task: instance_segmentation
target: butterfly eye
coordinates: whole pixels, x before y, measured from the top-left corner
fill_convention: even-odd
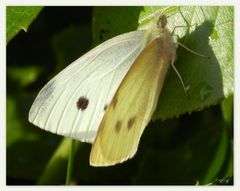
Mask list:
[[[88,107],[89,101],[87,98],[82,96],[82,97],[79,98],[77,102],[77,106],[78,110],[81,109],[83,111],[84,110]]]

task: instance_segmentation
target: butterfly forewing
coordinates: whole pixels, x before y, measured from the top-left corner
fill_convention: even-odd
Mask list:
[[[91,142],[94,140],[100,123],[105,112],[104,108],[108,105],[119,85],[130,67],[143,48],[143,31],[135,31],[121,35],[109,40],[95,48],[74,62],[52,79],[40,92],[34,102],[29,113],[29,121],[43,129],[62,135],[74,138],[82,141]]]

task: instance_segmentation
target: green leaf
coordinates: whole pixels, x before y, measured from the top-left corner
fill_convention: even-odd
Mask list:
[[[232,128],[233,120],[233,96],[228,97],[230,98],[224,100],[221,105],[222,110],[223,118],[226,124],[227,125],[230,127],[228,128]]]
[[[187,27],[178,27],[173,33],[179,37],[178,41],[193,50],[210,58],[203,58],[192,53],[181,47],[177,48],[177,59],[175,64],[187,87],[189,87],[188,98],[185,96],[183,88],[176,74],[172,68],[170,69],[160,96],[157,108],[152,119],[165,119],[191,112],[201,110],[205,108],[218,103],[222,100],[233,94],[233,7],[228,7],[224,6],[218,7],[195,7],[189,7],[117,7],[98,7],[94,9],[93,19],[93,41],[97,44],[114,36],[134,30],[147,28],[154,17],[163,12],[168,16],[168,26],[171,32],[176,26],[189,26]]]
[[[7,17],[7,43],[21,30],[27,31],[29,26],[32,22],[37,16],[42,9],[43,7],[34,6],[30,7],[20,6],[8,6],[6,10],[7,14],[6,13]]]
[[[69,26],[58,34],[53,37],[52,41],[52,45],[56,55],[58,66],[57,71],[61,70],[83,54],[91,45],[91,37],[90,39],[91,30],[90,26],[79,27],[75,26]]]
[[[24,87],[30,84],[35,81],[36,81],[37,78],[42,71],[40,67],[17,67],[13,66],[15,67],[8,67],[7,74],[9,78],[17,83],[21,86]]]
[[[226,158],[228,146],[229,146],[229,141],[227,131],[227,127],[223,128],[222,135],[219,145],[216,151],[215,150],[215,155],[213,160],[207,171],[207,172],[204,178],[200,183],[204,185],[204,184],[208,184],[210,182],[214,181],[215,177],[217,177],[217,176],[221,169],[223,165]]]
[[[158,106],[154,117],[164,119],[174,116],[178,116],[182,114],[200,110],[215,104],[220,103],[221,100],[226,98],[233,94],[233,11],[232,7],[195,7],[183,9],[183,15],[188,15],[186,18],[191,25],[197,23],[197,28],[191,30],[182,37],[181,42],[188,47],[196,51],[209,57],[209,59],[205,59],[198,56],[194,55],[180,47],[178,49],[178,58],[175,64],[186,84],[190,87],[189,94],[189,99],[185,96],[179,80],[177,78],[175,73],[171,70],[168,76],[161,96],[160,97]],[[218,39],[216,39],[216,34],[212,39],[213,32],[218,34]]]
[[[226,99],[221,103],[222,113],[222,120],[223,120],[221,124],[222,126],[222,133],[220,141],[217,150],[215,151],[215,155],[207,171],[205,176],[200,182],[202,185],[207,184],[216,180],[216,177],[221,178],[226,178],[232,176],[233,176],[233,162],[232,139],[231,134],[232,130],[233,110],[233,98],[231,95],[230,97]]]
[[[92,28],[93,34],[93,44],[95,45],[103,42],[117,35],[128,32],[134,30],[136,30],[138,26],[138,20],[139,14],[143,7],[94,7],[93,14]],[[118,16],[121,15],[121,17]]]

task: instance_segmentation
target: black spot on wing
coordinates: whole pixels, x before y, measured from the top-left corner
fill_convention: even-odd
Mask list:
[[[117,133],[120,131],[121,127],[121,121],[117,121],[116,126],[115,124],[115,129]]]
[[[89,101],[86,97],[83,96],[79,98],[77,102],[77,107],[79,111],[81,108],[82,111],[86,109],[88,107]]]
[[[107,103],[104,107],[104,111],[106,111],[106,110],[108,106],[108,105]]]
[[[134,118],[130,118],[128,121],[128,124],[127,127],[129,131],[133,126],[135,122],[136,117],[132,117]]]

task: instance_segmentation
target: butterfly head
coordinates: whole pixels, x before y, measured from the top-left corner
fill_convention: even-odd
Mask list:
[[[165,15],[161,15],[158,20],[157,24],[160,28],[164,28],[167,24],[167,17]]]

